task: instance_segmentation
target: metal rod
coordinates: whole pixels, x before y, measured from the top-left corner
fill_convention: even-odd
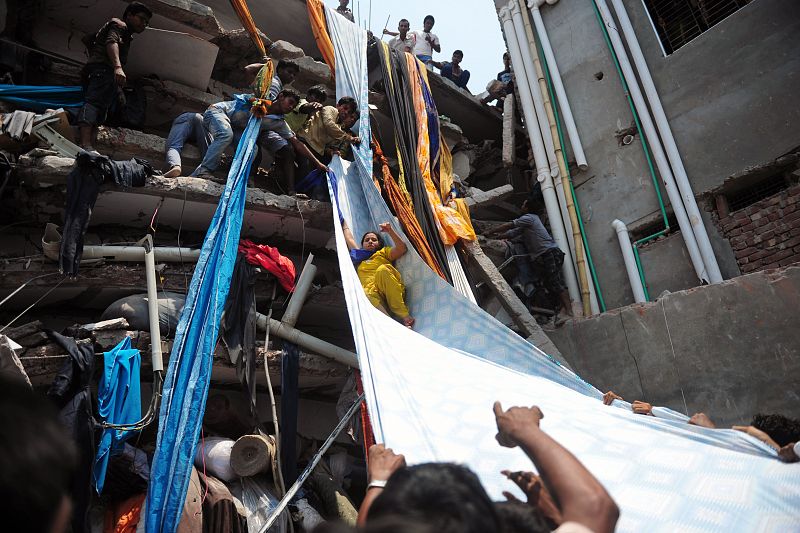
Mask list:
[[[291,327],[294,327],[302,307],[306,299],[317,270],[316,266],[312,264],[314,259],[314,255],[310,253],[307,259],[303,269],[295,285],[293,293],[289,300],[282,318],[281,322]]]
[[[342,418],[323,444],[309,464],[296,481],[283,497],[276,508],[272,512],[266,522],[259,531],[259,533],[265,533],[272,526],[305,481],[316,467],[323,456],[327,451],[353,416],[365,397],[362,393],[347,412]]]
[[[385,31],[387,28],[388,30],[388,26],[391,16],[391,14],[390,13],[387,17],[387,19],[383,29]],[[385,33],[384,34],[382,30],[382,33],[381,39],[382,41],[385,36]]]

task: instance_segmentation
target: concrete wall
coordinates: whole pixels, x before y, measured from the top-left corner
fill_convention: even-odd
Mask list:
[[[800,84],[800,3],[793,0],[756,0],[665,59],[640,0],[624,0],[659,91],[696,194],[718,187],[726,177],[744,168],[774,159],[800,144],[800,108],[795,104]],[[632,302],[619,249],[610,222],[617,217],[633,228],[657,214],[657,202],[638,135],[633,143],[623,147],[616,134],[633,125],[633,119],[591,3],[583,0],[561,0],[553,6],[546,5],[541,9],[583,142],[590,168],[573,176],[606,303],[612,308]],[[693,287],[697,282],[679,237],[653,244],[647,255],[658,256],[670,269],[646,264],[650,285],[674,289]],[[713,244],[730,258],[730,247],[722,236],[709,228]],[[728,260],[721,267],[726,277],[737,275],[736,264]]]
[[[800,323],[797,314],[800,304],[800,266],[745,275],[718,285],[701,287],[666,295],[657,302],[625,307],[565,326],[548,334],[561,351],[563,357],[578,374],[601,390],[613,390],[629,401],[640,399],[690,414],[701,411],[722,425],[749,421],[753,414],[778,412],[795,417],[800,416]]]

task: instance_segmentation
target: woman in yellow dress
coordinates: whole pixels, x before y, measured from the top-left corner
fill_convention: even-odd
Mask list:
[[[410,314],[404,299],[404,293],[405,289],[401,273],[394,267],[393,262],[403,256],[407,250],[406,245],[388,222],[380,224],[380,232],[387,233],[395,244],[394,246],[386,246],[383,237],[377,232],[371,231],[363,234],[360,248],[347,224],[343,221],[342,226],[345,238],[360,281],[371,303],[381,311],[400,320],[407,327],[411,329],[416,321]]]

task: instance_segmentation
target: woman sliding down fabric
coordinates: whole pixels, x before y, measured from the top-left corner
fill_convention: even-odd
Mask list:
[[[413,328],[415,320],[410,314],[404,299],[405,288],[401,274],[392,264],[407,252],[407,246],[388,222],[379,224],[380,232],[388,233],[395,246],[386,246],[383,237],[377,232],[371,231],[364,233],[359,247],[347,223],[343,221],[342,227],[346,241],[360,281],[371,303],[382,312],[398,319],[409,329]]]

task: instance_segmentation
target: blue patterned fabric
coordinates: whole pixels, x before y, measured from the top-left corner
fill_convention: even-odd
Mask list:
[[[164,383],[157,444],[152,466],[146,509],[146,533],[172,533],[176,530],[184,504],[207,397],[213,357],[222,311],[227,298],[236,259],[245,204],[247,181],[256,146],[261,120],[251,116],[237,148],[225,188],[204,240],[177,329]]]
[[[137,423],[141,418],[140,369],[141,365],[140,350],[131,348],[131,339],[127,336],[103,356],[104,364],[103,371],[98,388],[98,414],[103,422],[119,425]],[[100,439],[93,469],[93,477],[98,495],[102,492],[107,468],[111,455],[121,451],[123,443],[133,435],[134,431],[105,428]]]
[[[434,274],[411,249],[396,262],[407,288],[406,300],[417,323],[412,332],[373,307],[360,286],[339,224],[334,224],[339,265],[375,439],[404,454],[409,464],[433,461],[456,461],[473,468],[492,497],[502,499],[502,491],[521,492],[498,472],[503,469],[532,471],[533,467],[521,450],[501,448],[494,439],[496,428],[491,404],[497,399],[504,405],[539,405],[545,415],[540,425],[581,460],[596,475],[622,509],[617,532],[797,531],[800,502],[800,463],[791,465],[778,462],[775,450],[742,432],[689,426],[685,415],[663,408],[655,408],[656,417],[634,415],[625,401],[603,406],[599,391],[495,320]],[[334,219],[343,215],[356,235],[377,227],[377,223],[393,219],[370,177],[371,168],[334,158],[330,166],[339,181],[330,188],[340,196],[332,205]],[[363,29],[337,20],[328,9],[328,23],[336,54],[337,96],[355,95],[362,106],[366,104],[366,88],[358,74],[364,67]],[[396,231],[402,236],[400,226],[392,221]]]

